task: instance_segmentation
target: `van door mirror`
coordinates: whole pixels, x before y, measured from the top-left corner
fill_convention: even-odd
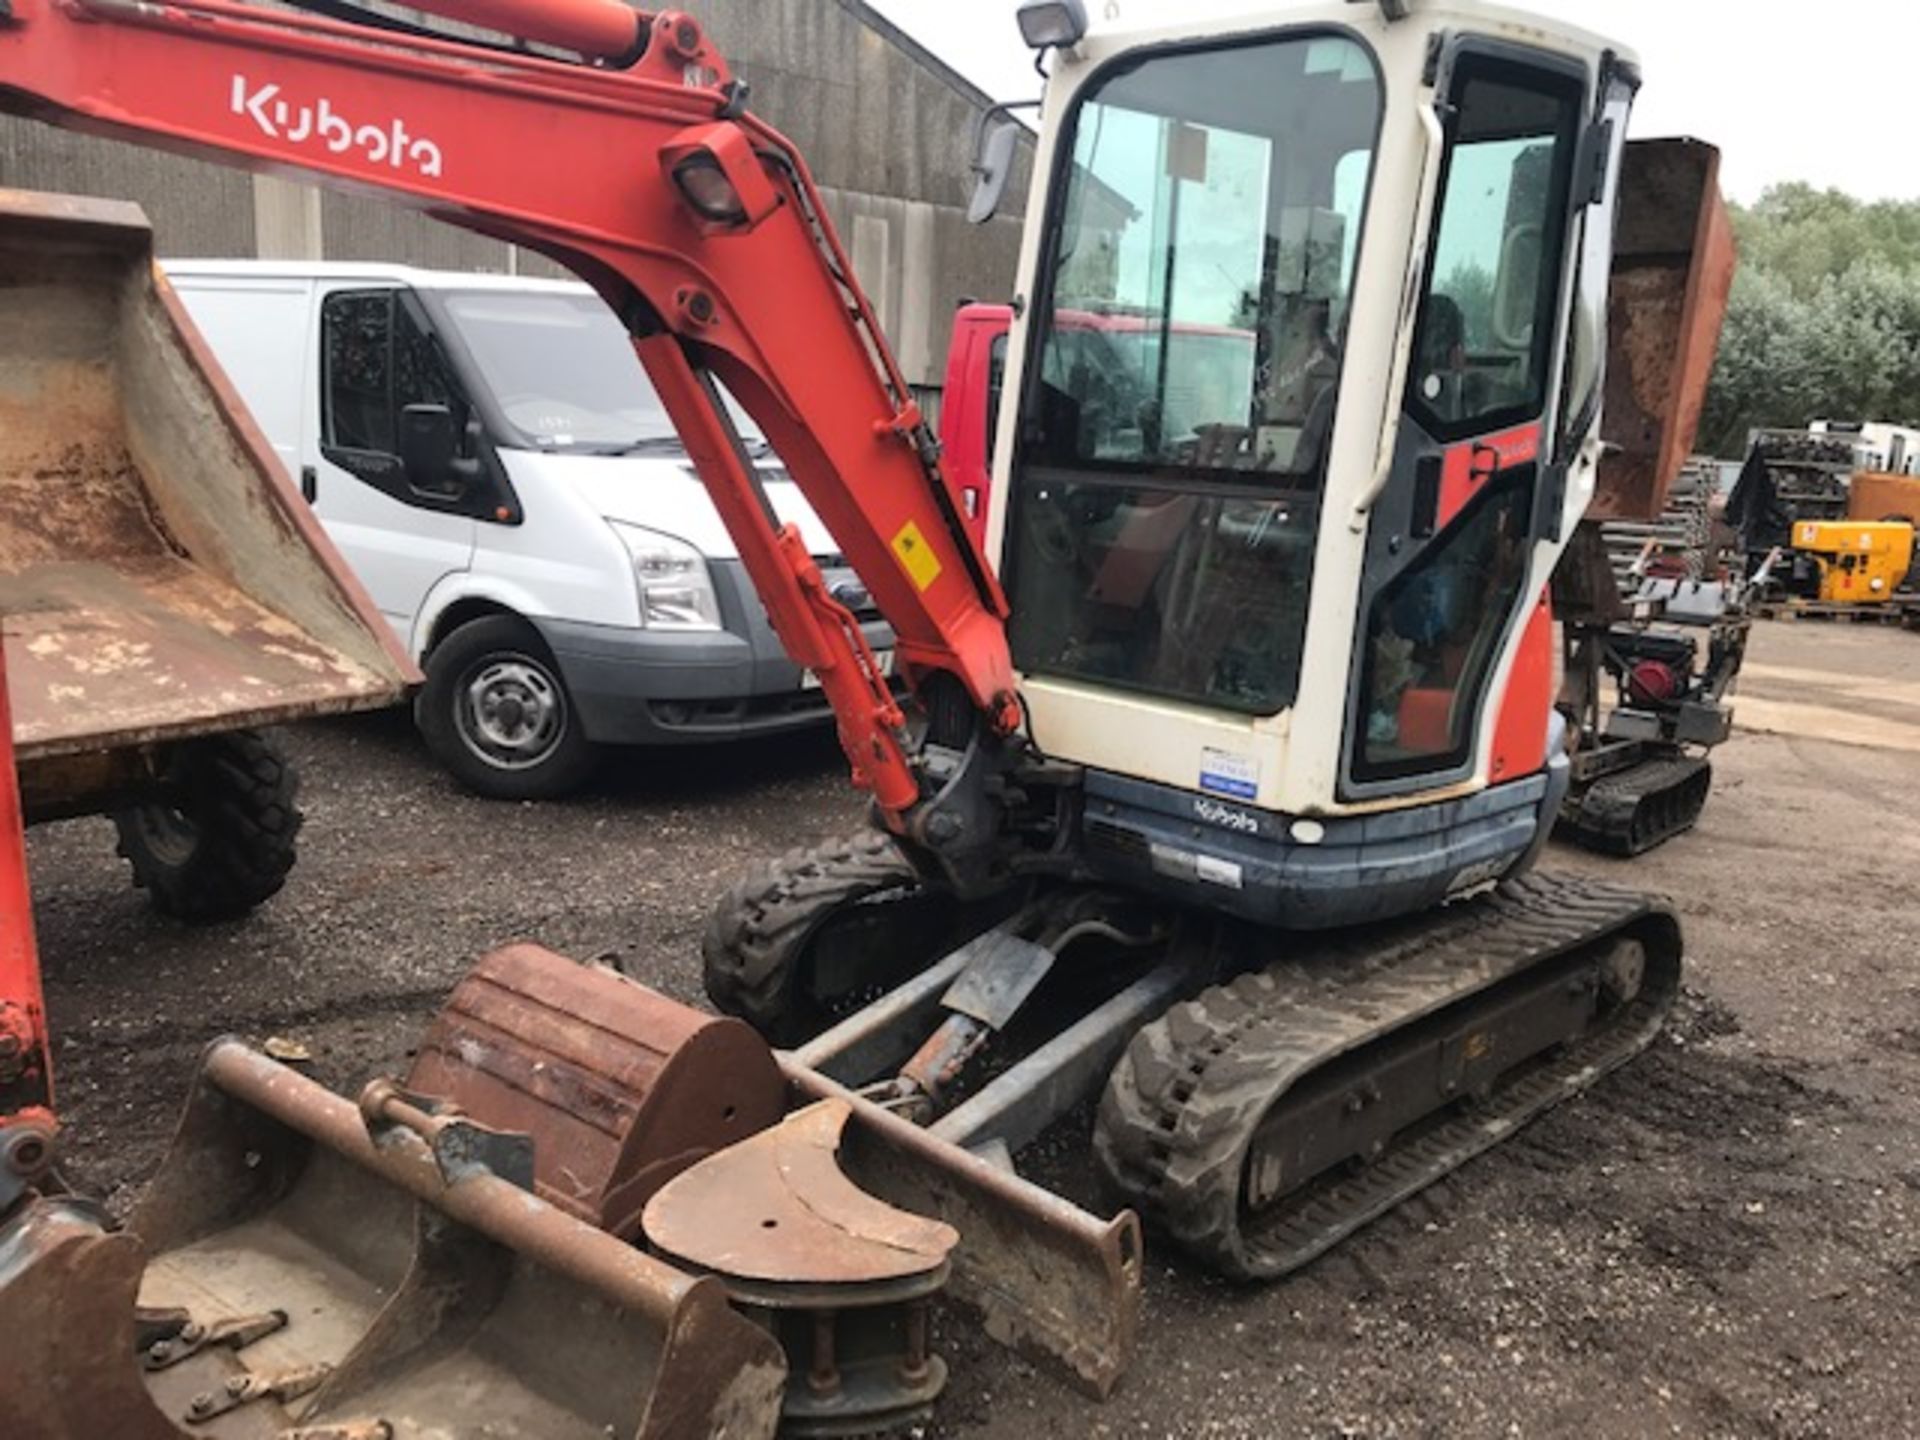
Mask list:
[[[418,403],[405,406],[399,417],[398,442],[399,455],[409,484],[416,489],[438,495],[456,494],[463,488],[467,478],[458,463],[458,436],[450,408],[443,403]]]
[[[986,223],[997,213],[1012,174],[1021,126],[1011,120],[1003,119],[997,125],[983,126],[976,147],[976,153],[972,168],[976,176],[976,184],[967,215],[969,223],[977,225]]]

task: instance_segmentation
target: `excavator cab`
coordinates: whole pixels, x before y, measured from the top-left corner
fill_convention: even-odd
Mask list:
[[[1086,766],[1088,860],[1112,878],[1269,923],[1315,929],[1415,910],[1524,866],[1565,779],[1550,729],[1545,583],[1594,482],[1616,173],[1637,75],[1624,55],[1584,36],[1464,8],[1415,6],[1405,20],[1342,4],[1223,34],[1217,25],[1145,35],[1096,26],[1055,64],[1033,206],[1046,216],[1023,271],[991,524],[1012,604],[1011,642],[1035,736],[1050,756]]]

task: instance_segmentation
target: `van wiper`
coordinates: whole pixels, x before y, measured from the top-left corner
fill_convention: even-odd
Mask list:
[[[605,444],[582,444],[569,447],[577,452],[601,456],[628,456],[684,453],[684,444],[676,433],[641,437],[628,442]],[[763,438],[742,440],[748,459],[761,460],[773,457],[772,445]]]
[[[684,445],[677,434],[669,434],[638,437],[632,441],[602,444],[585,444],[572,447],[577,450],[598,456],[630,456],[668,453],[675,454],[684,452]]]

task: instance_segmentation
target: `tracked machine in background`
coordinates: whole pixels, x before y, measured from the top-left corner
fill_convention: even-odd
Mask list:
[[[1713,514],[1715,468],[1687,466],[1657,521],[1616,521],[1584,528],[1555,582],[1555,601],[1564,618],[1561,706],[1573,730],[1573,778],[1557,833],[1589,849],[1624,857],[1645,853],[1695,825],[1705,806],[1713,781],[1710,752],[1732,737],[1732,691],[1741,668],[1768,572],[1748,575],[1740,547],[1723,545],[1727,530]]]
[[[1562,687],[1557,702],[1571,729],[1571,782],[1560,812],[1560,833],[1589,848],[1623,856],[1644,853],[1694,825],[1706,804],[1713,778],[1708,752],[1731,735],[1730,690],[1742,664],[1751,623],[1748,576],[1716,551],[1711,479],[1685,473],[1735,271],[1731,222],[1718,189],[1718,152],[1685,142],[1653,142],[1625,172],[1613,269],[1604,427],[1612,473],[1574,534],[1553,580],[1553,601],[1561,625]]]
[[[1678,921],[1646,897],[1528,873],[1563,802],[1570,770],[1554,699],[1549,580],[1603,473],[1609,291],[1635,62],[1584,31],[1462,0],[1089,21],[1079,0],[1024,4],[1019,23],[1052,65],[1011,341],[986,562],[799,155],[763,122],[694,17],[594,0],[434,0],[428,10],[502,35],[453,34],[327,1],[325,18],[222,0],[12,0],[0,17],[0,104],[53,122],[393,196],[436,217],[538,249],[586,277],[624,321],[791,655],[821,680],[875,833],[768,866],[728,894],[705,946],[710,995],[788,1049],[531,946],[487,957],[453,995],[403,1085],[375,1084],[355,1108],[233,1043],[210,1052],[172,1155],[126,1235],[41,1186],[23,1186],[0,1234],[0,1320],[48,1343],[5,1353],[7,1393],[31,1396],[30,1438],[91,1435],[110,1392],[126,1435],[426,1436],[504,1416],[543,1436],[750,1434],[848,1434],[925,1414],[942,1382],[926,1310],[943,1293],[979,1313],[987,1330],[1103,1394],[1125,1368],[1140,1303],[1141,1213],[1203,1263],[1239,1278],[1279,1277],[1646,1046],[1678,992]],[[900,700],[795,532],[776,527],[721,390],[754,416],[896,632]],[[1684,454],[1705,373],[1691,344],[1717,287],[1683,280],[1634,347],[1671,385],[1639,439],[1649,455]],[[1104,1219],[1018,1173],[1029,1141],[1093,1108],[1091,1145],[1118,1212]],[[382,474],[445,487],[489,462],[488,436],[414,406]],[[1015,147],[1004,130],[983,147],[981,212],[990,211]],[[1692,218],[1712,208],[1697,164],[1659,202]],[[1699,231],[1682,227],[1662,261],[1683,278]]]

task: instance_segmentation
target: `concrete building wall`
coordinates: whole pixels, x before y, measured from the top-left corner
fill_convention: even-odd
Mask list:
[[[963,298],[1004,298],[1011,290],[1017,257],[1026,154],[1001,218],[980,229],[965,224],[973,134],[988,99],[857,0],[706,0],[690,6],[752,89],[751,108],[793,138],[827,195],[828,208],[912,383],[927,390],[941,384],[951,308]],[[395,260],[443,268],[554,274],[546,261],[366,197],[317,192],[307,187],[0,116],[0,185],[127,198],[139,202],[153,219],[162,255]]]

